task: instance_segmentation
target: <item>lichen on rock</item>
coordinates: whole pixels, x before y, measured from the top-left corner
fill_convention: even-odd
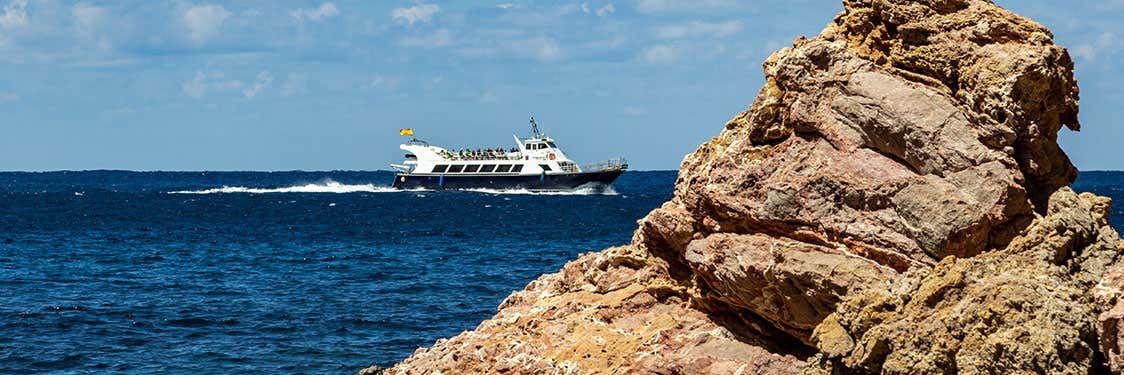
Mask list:
[[[564,373],[1086,373],[1124,368],[1124,268],[1119,255],[1124,248],[1107,221],[1109,200],[1069,190],[1077,172],[1056,141],[1063,126],[1077,131],[1078,91],[1069,54],[1054,43],[1049,29],[984,0],[844,0],[844,10],[816,38],[799,38],[764,62],[765,84],[750,107],[725,124],[718,135],[683,159],[673,199],[640,220],[631,244],[583,256],[507,297],[496,316],[470,331],[419,350],[387,373],[475,372]]]

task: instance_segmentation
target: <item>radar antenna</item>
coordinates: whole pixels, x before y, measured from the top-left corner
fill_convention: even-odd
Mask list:
[[[539,130],[538,125],[533,116],[531,116],[529,121],[532,129],[532,137],[537,138],[542,138],[544,137],[543,133]]]

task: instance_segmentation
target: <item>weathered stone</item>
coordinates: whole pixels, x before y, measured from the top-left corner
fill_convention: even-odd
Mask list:
[[[835,304],[848,294],[889,282],[898,274],[893,270],[866,259],[849,255],[845,251],[760,234],[742,235],[719,233],[691,242],[687,249],[685,260],[710,289],[718,291],[713,298],[731,307],[750,311],[766,319],[775,326],[791,333],[805,340],[820,322],[835,309]]]
[[[620,247],[586,255],[566,265],[561,272],[540,277],[523,290],[512,294],[501,305],[498,314],[475,329],[447,340],[441,339],[431,348],[421,348],[405,361],[388,370],[388,374],[470,373],[570,373],[574,374],[639,372],[654,373],[795,373],[803,367],[803,360],[783,353],[767,341],[756,337],[749,330],[741,329],[737,333],[718,323],[705,313],[690,307],[685,290],[667,275],[666,263],[632,247]]]
[[[949,257],[925,274],[917,274],[897,281],[904,287],[872,290],[839,306],[838,311],[817,328],[813,340],[822,351],[806,373],[850,371],[898,374],[921,373],[1027,373],[1086,374],[1098,368],[1096,333],[1091,323],[1097,308],[1090,300],[1089,276],[1098,277],[1104,271],[1099,262],[1090,262],[1092,269],[1071,261],[1082,257],[1103,259],[1114,262],[1119,250],[1096,234],[1107,225],[1105,213],[1092,209],[1100,199],[1089,194],[1079,196],[1067,187],[1051,195],[1047,216],[1039,218],[1006,248],[965,259]],[[854,345],[840,344],[840,337],[854,338]],[[1113,331],[1118,320],[1107,319]]]
[[[683,159],[673,199],[640,220],[631,245],[585,255],[509,296],[495,316],[473,330],[420,350],[387,373],[916,373],[1091,373],[1124,367],[1124,270],[1119,255],[1124,249],[1107,221],[1109,200],[1068,189],[1077,172],[1056,142],[1062,126],[1077,130],[1078,92],[1068,52],[1053,44],[1051,31],[985,0],[844,0],[844,11],[815,38],[799,38],[764,61],[765,84],[750,107],[727,122],[718,135]]]

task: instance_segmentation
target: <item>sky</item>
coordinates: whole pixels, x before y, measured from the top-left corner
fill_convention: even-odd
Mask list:
[[[512,134],[528,134],[527,119],[532,114],[569,156],[585,164],[624,155],[634,169],[676,169],[685,155],[719,132],[727,120],[750,105],[762,83],[761,61],[800,35],[815,36],[842,8],[840,0],[689,1],[633,0],[450,2],[396,1],[186,1],[127,0],[122,1],[0,0],[0,170],[379,170],[401,160],[399,128],[413,128],[419,138],[448,147],[512,147]],[[1081,133],[1062,131],[1062,144],[1081,170],[1124,169],[1121,147],[1124,131],[1116,116],[1124,100],[1124,0],[1069,2],[1038,0],[999,0],[1000,4],[1049,26],[1074,57],[1081,91]]]

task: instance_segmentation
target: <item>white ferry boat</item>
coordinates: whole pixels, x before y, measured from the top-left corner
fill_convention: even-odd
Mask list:
[[[401,164],[390,164],[396,172],[393,187],[403,189],[524,189],[532,191],[567,191],[587,188],[600,191],[608,188],[629,166],[623,158],[617,158],[593,165],[580,166],[569,158],[555,143],[553,139],[543,135],[533,117],[529,120],[533,132],[529,138],[514,136],[516,148],[486,148],[453,150],[431,145],[416,138],[399,147],[406,152],[405,159]],[[403,135],[412,135],[412,130],[404,128]]]

